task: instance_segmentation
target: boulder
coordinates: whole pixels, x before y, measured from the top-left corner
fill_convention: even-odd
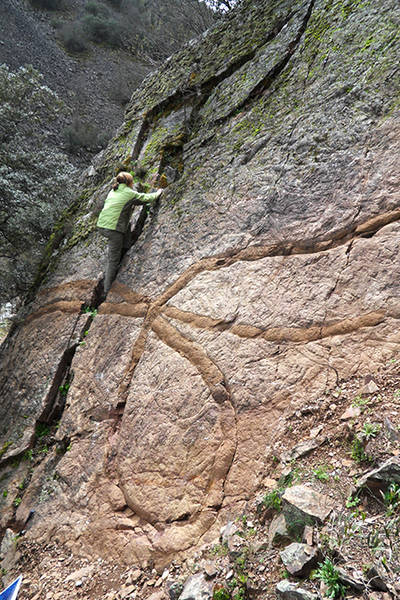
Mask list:
[[[393,441],[400,441],[400,433],[398,429],[392,424],[389,418],[385,416],[384,419],[384,429],[385,433],[390,440]]]
[[[215,577],[218,573],[218,568],[215,562],[211,561],[205,561],[205,562],[202,566],[203,570],[205,574],[206,578],[211,579]]]
[[[183,591],[179,597],[179,600],[211,600],[212,594],[213,585],[212,581],[207,580],[203,573],[199,573],[192,576],[187,579],[184,585]]]
[[[367,487],[370,489],[386,489],[392,482],[400,484],[400,458],[394,457],[387,460],[387,461],[374,470],[368,472],[357,481],[356,491],[359,492],[362,488]]]
[[[277,596],[286,600],[317,600],[318,596],[302,588],[297,584],[292,583],[287,580],[282,580],[277,584],[276,589]]]
[[[273,546],[278,546],[289,542],[290,538],[284,514],[280,513],[274,517],[269,527],[268,534],[269,544]]]
[[[282,462],[289,462],[291,461],[307,455],[327,441],[325,437],[317,438],[319,437],[315,437],[304,441],[297,445],[289,451],[285,452],[281,455]]]
[[[317,492],[308,486],[302,485],[298,485],[286,489],[282,497],[283,503],[283,511],[290,534],[303,532],[305,525],[318,524],[322,524],[328,517],[333,508],[333,503],[328,497]]]
[[[366,574],[367,583],[374,589],[384,592],[390,591],[384,579],[382,571],[375,566],[372,566]]]
[[[280,557],[287,570],[291,575],[298,576],[304,576],[308,575],[312,568],[316,566],[318,559],[318,550],[306,544],[294,542],[280,552]]]
[[[358,572],[351,575],[345,570],[339,567],[337,568],[339,579],[345,586],[350,587],[359,592],[365,591],[366,587],[366,583],[361,573]]]

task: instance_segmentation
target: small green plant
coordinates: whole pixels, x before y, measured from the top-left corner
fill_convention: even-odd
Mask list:
[[[351,450],[351,455],[352,459],[359,463],[364,462],[368,460],[368,456],[365,452],[363,444],[361,440],[356,436],[355,437],[352,443]]]
[[[289,579],[290,575],[287,569],[286,568],[282,568],[284,569],[281,569],[279,574],[281,579]]]
[[[213,593],[213,600],[230,600],[231,596],[229,591],[225,588],[224,587],[220,587],[216,589],[215,589]]]
[[[7,451],[7,450],[12,444],[12,442],[10,441],[6,441],[0,449],[0,457],[4,455]]]
[[[278,511],[282,510],[282,505],[281,492],[277,489],[276,489],[265,495],[263,499],[262,504],[268,509],[272,509]]]
[[[400,484],[392,483],[383,495],[384,503],[386,507],[386,515],[391,516],[395,513],[399,511],[400,507]]]
[[[21,497],[17,497],[15,498],[13,503],[15,507],[17,507],[21,504],[22,500],[22,498]]]
[[[48,435],[50,431],[50,429],[48,425],[44,423],[41,423],[39,422],[36,427],[36,435],[38,439],[41,439]]]
[[[313,473],[316,478],[317,479],[324,482],[328,481],[330,477],[326,466],[325,465],[321,465],[313,469]]]
[[[367,398],[363,398],[361,394],[359,394],[353,399],[352,404],[353,407],[358,407],[362,409],[364,409],[369,403],[369,399]]]
[[[33,450],[31,449],[25,452],[23,456],[24,460],[31,461],[33,460]]]
[[[227,556],[228,552],[228,548],[227,544],[216,544],[210,550],[213,555],[218,556]]]
[[[68,393],[70,387],[70,383],[66,383],[60,386],[59,387],[59,391],[61,395],[61,396],[65,397]]]
[[[331,598],[340,598],[345,596],[346,590],[346,586],[340,581],[338,569],[329,558],[325,558],[324,563],[319,563],[318,568],[313,574],[313,578],[323,581],[327,587],[325,594],[326,597]]]
[[[381,425],[380,425],[376,423],[365,423],[362,429],[362,430],[361,434],[364,439],[368,440],[377,436],[381,429]]]
[[[8,490],[6,489],[4,490],[3,490],[2,494],[3,498],[7,498],[8,494]]]
[[[235,569],[236,569],[238,573],[244,574],[244,572],[246,568],[248,557],[248,550],[246,547],[241,554],[236,558],[235,563]]]
[[[83,314],[90,314],[93,318],[98,314],[98,310],[95,308],[89,307],[91,306],[86,306],[82,311]]]
[[[353,508],[357,507],[360,503],[360,498],[357,496],[354,497],[354,498],[350,495],[347,500],[346,503],[346,508]]]

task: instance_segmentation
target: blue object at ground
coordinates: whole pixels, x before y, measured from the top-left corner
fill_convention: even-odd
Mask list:
[[[0,600],[16,600],[17,598],[22,579],[22,576],[19,576],[16,580],[7,587],[4,591],[0,593]]]

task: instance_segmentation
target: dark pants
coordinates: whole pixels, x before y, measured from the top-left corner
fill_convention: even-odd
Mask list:
[[[107,294],[117,273],[122,256],[123,249],[128,249],[130,246],[131,233],[129,229],[125,234],[118,231],[102,228],[98,228],[100,233],[108,239],[108,255],[104,281],[104,293]]]

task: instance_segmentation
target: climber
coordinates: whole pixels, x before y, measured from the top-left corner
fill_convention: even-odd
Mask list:
[[[108,256],[104,281],[104,295],[107,294],[116,275],[121,258],[123,249],[127,249],[130,247],[131,237],[130,220],[134,206],[151,203],[160,197],[163,191],[162,189],[150,194],[140,193],[133,189],[134,180],[131,174],[127,172],[120,172],[117,176],[114,184],[105,201],[104,206],[97,220],[98,231],[108,239]]]

